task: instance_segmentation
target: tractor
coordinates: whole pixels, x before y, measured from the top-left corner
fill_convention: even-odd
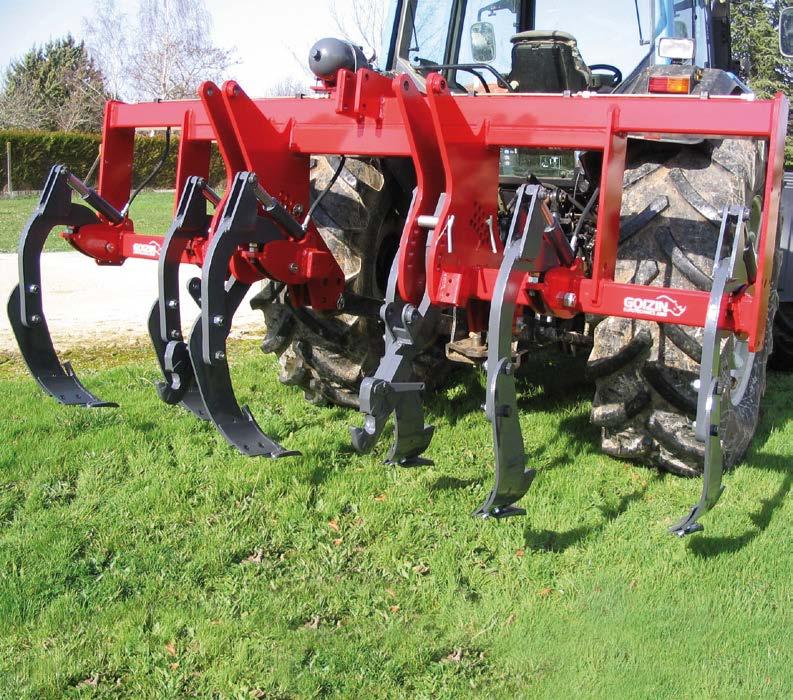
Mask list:
[[[196,101],[106,105],[98,184],[93,189],[63,166],[53,166],[34,214],[19,238],[20,279],[7,308],[23,357],[38,383],[61,403],[95,407],[111,405],[92,394],[57,356],[44,317],[39,256],[48,235],[56,227],[74,248],[109,266],[134,256],[158,261],[159,296],[149,314],[149,331],[162,375],[158,396],[214,423],[231,445],[247,456],[287,457],[296,453],[262,432],[251,411],[236,400],[226,352],[233,315],[252,285],[262,284],[252,303],[264,315],[263,351],[279,355],[281,382],[302,388],[307,400],[359,408],[364,422],[350,431],[355,450],[370,452],[393,422],[389,464],[424,464],[434,429],[425,423],[421,397],[456,364],[479,366],[487,374],[485,412],[493,428],[496,483],[475,514],[489,519],[515,515],[535,476],[525,452],[518,415],[516,378],[524,356],[543,347],[587,356],[596,387],[591,416],[607,454],[703,480],[700,503],[669,529],[680,537],[703,529],[699,520],[720,499],[723,472],[740,462],[756,431],[768,366],[788,370],[793,359],[793,263],[790,259],[793,180],[782,173],[789,104],[783,95],[760,101],[734,74],[728,1],[618,0],[595,4],[581,0],[393,0],[387,11],[382,56],[369,58],[350,41],[323,38],[310,50],[309,65],[318,80],[313,95],[253,100],[236,82],[202,84]],[[179,130],[174,223],[163,236],[135,231],[131,194],[135,129]],[[189,334],[183,332],[178,270],[185,263],[202,268],[186,290],[201,311]],[[226,187],[218,193],[207,182],[211,148],[217,147],[226,166]],[[793,32],[782,31],[782,53],[793,53]],[[791,11],[784,11],[780,27],[793,27]]]

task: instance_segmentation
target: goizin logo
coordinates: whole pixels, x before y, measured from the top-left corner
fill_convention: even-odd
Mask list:
[[[161,244],[156,241],[151,241],[147,243],[133,243],[132,250],[133,255],[142,257],[158,259],[160,257],[161,249]]]
[[[654,299],[647,299],[632,297],[626,297],[624,301],[624,312],[630,314],[639,314],[661,318],[673,317],[678,318],[684,314],[687,308],[668,295],[661,295]]]

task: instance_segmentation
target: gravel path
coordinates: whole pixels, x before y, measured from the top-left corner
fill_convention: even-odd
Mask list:
[[[124,345],[129,341],[147,337],[147,318],[157,294],[157,263],[132,258],[119,267],[101,267],[88,257],[72,252],[54,252],[42,254],[42,273],[45,315],[57,350],[89,345],[96,342]],[[3,307],[0,317],[0,353],[18,354],[15,338],[9,324],[5,308],[9,293],[18,280],[17,255],[0,253],[0,291]],[[261,334],[263,330],[262,314],[251,310],[246,299],[235,316],[232,336]],[[183,305],[186,311],[183,320],[184,329],[187,333],[198,310],[187,293],[183,290]],[[201,275],[199,268],[183,266],[181,272],[181,288],[185,291],[188,278]],[[248,295],[255,294],[258,284]]]

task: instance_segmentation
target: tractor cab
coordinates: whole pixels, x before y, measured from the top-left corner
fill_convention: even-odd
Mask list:
[[[441,72],[453,91],[462,94],[578,93],[585,92],[635,94],[737,94],[749,91],[732,73],[729,25],[729,2],[725,0],[607,0],[597,3],[586,0],[393,0],[387,18],[380,68],[396,73],[411,74],[421,89],[429,73]],[[561,185],[578,177],[578,158],[574,152],[529,152],[524,149],[503,149],[501,163],[502,185],[519,183],[531,175]],[[685,136],[678,141],[693,141]]]
[[[383,44],[382,68],[412,74],[421,82],[429,72],[441,72],[455,91],[472,93],[492,92],[553,93],[590,91],[605,92],[649,92],[647,73],[654,68],[667,65],[729,70],[729,3],[703,0],[607,0],[598,4],[583,0],[396,0],[391,6]]]

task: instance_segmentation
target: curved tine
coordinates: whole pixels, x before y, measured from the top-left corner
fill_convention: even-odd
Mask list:
[[[404,353],[397,357],[397,340],[393,330],[400,317],[401,305],[397,290],[398,268],[398,256],[395,256],[390,269],[385,298],[379,313],[385,325],[385,352],[381,358],[374,376],[364,378],[359,388],[359,398],[360,412],[365,415],[363,427],[349,426],[352,446],[360,454],[367,454],[373,450],[380,438],[394,409],[393,400],[393,393],[390,389],[390,383],[398,373],[404,378]],[[406,364],[411,365],[411,358]]]
[[[725,258],[718,264],[714,277],[714,282],[707,314],[700,372],[700,398],[697,416],[697,438],[705,441],[705,456],[702,493],[698,503],[687,516],[670,528],[670,532],[680,537],[699,532],[705,528],[697,521],[715,506],[724,490],[722,482],[723,468],[720,429],[722,388],[720,387],[721,341],[724,335],[718,328],[722,298],[731,274],[729,260]]]
[[[722,306],[726,295],[734,288],[736,263],[744,250],[745,227],[748,214],[742,207],[734,205],[730,207],[725,206],[717,250],[713,282],[705,322],[695,434],[697,439],[705,443],[705,456],[702,494],[698,503],[687,516],[670,528],[670,532],[681,537],[704,530],[698,520],[715,506],[724,491],[721,434],[721,405],[724,389],[721,385],[721,356],[722,340],[728,335],[719,329]],[[721,246],[729,226],[735,226],[731,254],[721,258]],[[746,388],[738,387],[739,392]]]
[[[194,326],[189,341],[189,350],[196,381],[210,417],[228,442],[244,454],[254,456],[284,457],[300,453],[288,451],[263,433],[247,407],[240,408],[234,393],[226,357],[226,343],[231,327],[231,320],[250,285],[234,280],[227,288],[225,283],[231,259],[239,246],[252,243],[261,245],[283,238],[278,228],[267,219],[258,217],[258,204],[254,188],[256,183],[255,176],[248,173],[239,173],[235,179],[218,227],[208,248],[202,273],[201,295],[202,305],[201,316]]]
[[[99,223],[97,216],[88,208],[71,202],[71,194],[67,184],[68,171],[61,166],[56,166],[50,172],[36,210],[21,234],[19,245],[19,284],[12,290],[7,307],[8,316],[21,353],[31,373],[43,389],[62,404],[92,407],[116,407],[115,403],[102,401],[83,386],[68,362],[62,366],[54,349],[50,332],[43,312],[40,258],[47,237],[55,226],[79,227],[85,225]]]
[[[388,422],[392,409],[391,403],[386,393],[387,384],[373,377],[363,378],[359,392],[360,411],[365,414],[364,427],[350,426],[349,430],[353,447],[358,454],[366,454],[372,451],[379,440]]]
[[[166,380],[155,384],[158,395],[162,401],[170,405],[180,404],[191,412],[200,420],[208,421],[210,418],[194,380],[193,370],[187,347],[184,343],[164,343],[161,339],[159,305],[156,301],[150,312],[148,320],[148,330],[160,368]],[[173,351],[184,346],[184,353],[182,357],[174,356]],[[179,385],[182,377],[188,377],[189,381]]]
[[[373,376],[364,379],[359,390],[360,410],[365,416],[363,427],[351,426],[349,430],[353,447],[358,453],[368,453],[375,447],[392,415],[394,424],[394,438],[385,462],[402,466],[420,466],[433,464],[430,460],[423,458],[422,454],[429,448],[434,432],[434,426],[425,425],[421,395],[424,385],[415,381],[413,362],[416,356],[425,346],[438,321],[439,309],[431,305],[426,289],[419,308],[403,303],[398,292],[399,258],[397,254],[391,265],[385,300],[379,312],[385,327],[385,351]],[[440,212],[443,202],[442,198],[436,210],[436,215]]]
[[[703,476],[703,488],[701,497],[697,505],[693,507],[690,513],[669,529],[672,534],[682,537],[702,531],[705,527],[698,522],[700,518],[711,510],[719,500],[724,490],[722,482],[723,465],[722,454],[718,429],[721,414],[719,381],[716,379],[711,382],[710,389],[711,402],[706,410],[706,419],[711,430],[705,446],[705,470]]]
[[[261,430],[247,406],[240,408],[235,396],[225,355],[225,336],[223,342],[223,358],[217,359],[211,364],[203,361],[202,349],[204,342],[204,337],[201,317],[194,324],[189,341],[189,349],[198,388],[209,416],[226,440],[243,454],[250,456],[265,456],[276,458],[299,455],[300,452],[287,450],[264,434]],[[224,294],[226,301],[225,309],[229,317],[233,315],[250,287],[235,280]]]
[[[160,319],[161,338],[163,342],[182,339],[179,282],[179,268],[182,256],[190,242],[197,237],[207,237],[210,218],[207,213],[206,200],[204,195],[205,179],[194,176],[188,179],[177,209],[177,214],[163,242],[158,265],[158,279],[159,291],[158,304]]]
[[[159,297],[152,310],[149,319],[149,332],[165,381],[157,383],[157,392],[162,401],[171,405],[181,402],[199,418],[205,421],[208,417],[193,383],[193,372],[187,345],[183,340],[180,309],[179,272],[182,256],[191,240],[197,237],[206,237],[209,221],[204,193],[205,180],[195,176],[188,179],[177,209],[177,214],[163,242],[158,267]],[[189,397],[191,390],[194,395]]]
[[[536,474],[535,470],[525,468],[527,462],[519,420],[512,354],[513,325],[521,279],[530,268],[530,262],[537,258],[546,224],[542,212],[538,186],[523,186],[519,191],[512,228],[494,290],[488,330],[488,342],[486,413],[492,425],[495,451],[495,483],[484,504],[473,513],[477,516],[498,518],[526,513],[513,505],[528,491]],[[528,207],[523,233],[518,238],[516,225],[524,206]]]

